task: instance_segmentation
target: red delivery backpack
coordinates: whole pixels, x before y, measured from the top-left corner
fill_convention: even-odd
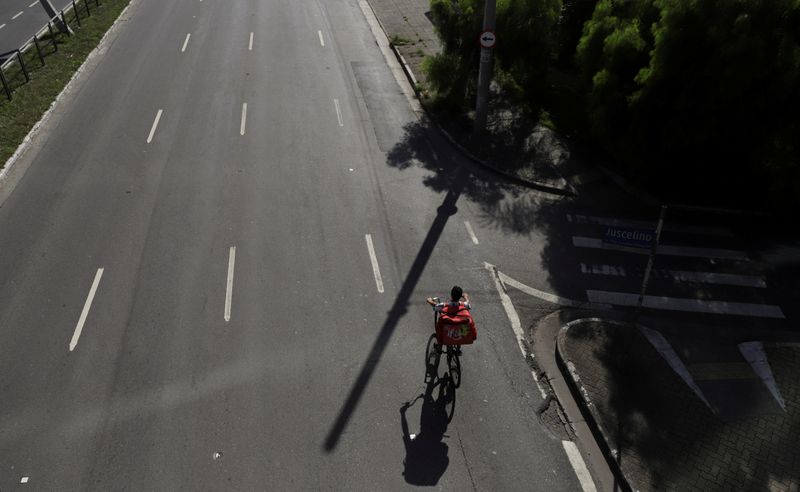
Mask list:
[[[436,333],[440,344],[447,345],[458,345],[471,344],[477,339],[477,332],[475,324],[469,310],[464,306],[460,304],[457,306],[445,305],[439,316],[436,327]]]

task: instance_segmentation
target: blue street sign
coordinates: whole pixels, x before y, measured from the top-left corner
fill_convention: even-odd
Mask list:
[[[655,231],[631,229],[608,226],[604,229],[603,236],[603,244],[609,245],[640,249],[650,249],[656,237]]]

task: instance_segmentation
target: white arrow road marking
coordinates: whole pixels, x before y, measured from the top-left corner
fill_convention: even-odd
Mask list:
[[[581,485],[583,492],[596,492],[597,490],[590,473],[576,445],[570,441],[562,441],[563,447]]]
[[[232,293],[234,274],[234,270],[236,251],[236,247],[231,245],[229,252],[229,258],[227,275],[226,292],[224,315],[224,320],[229,323],[231,316]]]
[[[147,143],[151,143],[152,140],[159,122],[162,115],[163,111],[162,109],[159,109],[153,123],[149,134],[147,139]]]
[[[98,287],[99,283],[104,271],[104,268],[99,268],[96,273],[95,277],[82,311],[69,345],[69,352],[73,351],[77,344],[83,329],[83,327],[89,312]]]
[[[247,108],[247,103],[243,103],[242,110],[241,118],[240,131],[240,135],[245,135],[246,124]]]
[[[185,52],[185,51],[191,35],[190,33],[187,33],[183,44],[181,50],[181,52]]]
[[[377,289],[379,293],[384,293],[384,288],[380,271],[372,240],[371,234],[366,234],[365,237],[367,245],[375,280]]]

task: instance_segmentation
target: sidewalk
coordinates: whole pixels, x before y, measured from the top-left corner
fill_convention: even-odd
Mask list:
[[[594,319],[563,328],[558,335],[558,353],[568,370],[564,375],[573,386],[585,413],[590,414],[595,434],[601,434],[632,490],[713,491],[719,490],[800,491],[800,447],[797,442],[800,428],[800,345],[764,345],[767,358],[786,409],[726,421],[712,411],[670,366],[639,329],[627,324],[614,324]],[[746,400],[753,395],[739,394],[732,397]]]
[[[564,142],[549,128],[531,123],[525,118],[520,118],[516,106],[498,97],[491,97],[489,107],[489,118],[486,135],[479,144],[471,140],[472,124],[467,118],[449,118],[440,120],[428,112],[437,127],[463,154],[480,165],[519,184],[556,194],[568,195],[577,193],[570,181],[579,181],[587,171],[571,158]],[[425,57],[440,53],[441,45],[430,16],[430,0],[367,0],[400,59],[407,76],[417,89],[425,86],[426,78],[421,65]]]

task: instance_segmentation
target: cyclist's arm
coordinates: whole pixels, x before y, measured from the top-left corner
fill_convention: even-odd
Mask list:
[[[432,306],[436,306],[436,303],[433,298],[429,297],[426,300],[427,303]]]

